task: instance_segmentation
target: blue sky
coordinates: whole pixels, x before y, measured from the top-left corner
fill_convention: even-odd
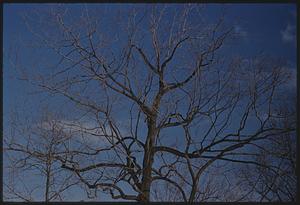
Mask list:
[[[213,17],[220,11],[222,7],[226,8],[226,14],[230,22],[234,24],[237,32],[240,32],[243,36],[236,45],[230,48],[230,52],[234,53],[237,52],[245,57],[254,55],[258,52],[263,51],[271,56],[283,58],[287,61],[291,68],[296,68],[296,6],[293,4],[228,4],[221,6],[217,4],[209,4],[206,14]],[[13,78],[14,73],[7,57],[10,53],[11,49],[16,47],[15,39],[30,39],[32,36],[25,26],[21,16],[32,9],[48,7],[41,4],[4,4],[3,22],[4,70],[4,98],[4,115],[9,108],[7,105],[11,106],[18,102],[17,98],[23,98],[25,93],[23,89],[29,88],[26,84]],[[34,61],[32,53],[28,53],[27,48],[23,45],[17,45],[19,52],[19,57],[27,60],[23,63]],[[124,5],[100,5],[92,6],[94,8],[103,6],[109,9],[113,9],[119,6],[124,7]],[[78,10],[81,5],[71,6]]]
[[[259,51],[263,51],[273,56],[283,58],[287,60],[291,67],[296,67],[296,6],[293,4],[228,4],[224,6],[229,19],[235,24],[236,30],[243,35],[243,39],[239,41],[237,45],[234,46],[240,54],[247,56],[251,56],[255,54]],[[22,20],[21,15],[33,9],[40,7],[45,8],[45,5],[23,4],[4,4],[3,22],[4,64],[4,113],[7,109],[6,105],[11,105],[19,101],[17,100],[8,100],[11,99],[16,99],[23,96],[24,92],[20,90],[29,86],[19,86],[23,83],[9,77],[14,74],[8,62],[7,56],[10,50],[15,44],[15,39],[30,39],[32,36],[28,31]],[[214,4],[210,4],[207,14],[209,16],[213,16],[221,10],[220,5]],[[23,46],[18,45],[20,52],[19,56],[24,56],[27,52]],[[93,5],[93,7],[104,7],[113,8],[118,5]],[[231,52],[235,53],[235,49],[231,48]],[[73,6],[78,8],[80,5]],[[32,59],[26,58],[30,61]],[[14,92],[11,92],[12,88]]]
[[[205,13],[207,19],[212,20],[224,9],[227,18],[227,23],[234,26],[234,30],[240,34],[240,39],[224,49],[228,56],[238,54],[248,59],[259,52],[263,52],[276,58],[280,58],[287,62],[288,69],[296,70],[296,4],[227,4],[223,5],[217,4],[208,4]],[[33,39],[32,35],[28,30],[22,20],[22,14],[37,9],[46,9],[48,5],[36,4],[11,4],[5,3],[3,9],[3,49],[4,53],[3,64],[3,89],[4,131],[9,129],[7,122],[10,109],[18,106],[23,108],[27,114],[33,115],[38,114],[36,107],[39,105],[41,100],[46,100],[51,99],[44,95],[27,95],[34,89],[25,82],[15,78],[15,71],[10,62],[10,58],[15,59],[16,57],[21,61],[23,66],[29,67],[34,63],[40,63],[36,57],[41,53],[46,53],[47,51],[36,51],[23,44],[19,43]],[[105,19],[111,19],[113,12],[107,12],[113,10],[117,7],[124,9],[132,6],[131,5],[119,4],[102,4],[97,5],[86,5],[89,9],[94,10],[106,8]],[[84,5],[78,4],[68,6],[75,16]],[[54,109],[60,107],[59,99],[51,100]],[[52,63],[51,54],[40,60],[47,63]],[[17,50],[17,55],[13,52]],[[64,106],[68,109],[73,110]]]

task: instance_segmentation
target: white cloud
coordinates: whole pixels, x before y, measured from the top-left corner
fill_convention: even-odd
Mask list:
[[[281,33],[282,41],[288,43],[295,43],[296,41],[296,26],[294,25],[288,24],[285,29],[281,31]]]
[[[95,122],[90,121],[80,122],[76,121],[60,120],[52,120],[48,121],[44,121],[38,124],[36,124],[36,126],[45,130],[52,130],[53,128],[58,130],[62,128],[63,132],[71,134],[75,136],[80,140],[82,140],[86,142],[99,144],[104,145],[108,145],[108,141],[104,135],[103,137],[103,132]],[[108,135],[112,135],[111,134],[110,130],[106,128]]]
[[[239,25],[235,25],[234,28],[234,32],[236,35],[245,38],[243,37],[247,37],[248,33],[244,28]]]

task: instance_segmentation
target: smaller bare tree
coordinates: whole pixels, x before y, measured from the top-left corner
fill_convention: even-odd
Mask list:
[[[252,201],[255,197],[259,202],[282,201],[296,201],[296,193],[295,191],[297,186],[296,167],[296,148],[295,144],[296,140],[296,131],[286,133],[277,135],[269,139],[263,146],[259,146],[259,152],[253,155],[257,163],[264,164],[266,167],[258,166],[244,166],[239,171],[240,183],[249,190],[240,200],[247,197],[247,195],[251,195]],[[296,127],[296,115],[295,106],[289,106],[292,104],[288,101],[278,109],[277,120],[272,122],[275,124],[280,124],[287,127],[292,126]],[[271,166],[274,169],[270,169]]]
[[[57,162],[59,157],[65,149],[64,147],[68,146],[68,142],[73,135],[71,132],[67,133],[62,125],[56,120],[58,116],[47,111],[44,111],[41,118],[38,122],[30,122],[30,119],[22,123],[17,114],[11,115],[10,126],[11,132],[4,139],[4,153],[6,161],[5,167],[8,172],[8,177],[4,183],[5,193],[8,200],[17,199],[24,201],[30,201],[41,200],[46,202],[53,201],[62,201],[64,191],[77,184],[78,180],[71,174],[62,169]],[[34,195],[37,190],[43,190],[43,199],[37,198]],[[32,174],[36,176],[34,180],[30,180]],[[28,178],[30,182],[26,180]]]

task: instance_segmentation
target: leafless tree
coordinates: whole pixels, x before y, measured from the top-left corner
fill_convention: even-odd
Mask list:
[[[78,184],[78,180],[72,175],[65,172],[60,167],[56,158],[64,153],[64,146],[68,146],[68,142],[74,133],[68,133],[64,131],[64,127],[57,121],[57,117],[52,113],[43,111],[40,121],[33,123],[29,121],[32,118],[29,118],[25,121],[20,120],[19,112],[14,112],[11,116],[10,126],[11,132],[6,134],[4,141],[4,152],[6,160],[5,167],[10,178],[3,184],[7,194],[6,196],[7,200],[15,199],[23,200],[28,202],[37,200],[41,200],[46,202],[53,201],[60,201],[64,199],[63,192],[73,186]],[[36,197],[36,192],[45,192],[39,195],[44,197]]]
[[[294,131],[270,138],[264,146],[260,147],[260,152],[255,155],[256,161],[257,161],[269,167],[274,166],[273,170],[268,169],[265,167],[251,167],[247,166],[239,169],[240,183],[249,188],[247,193],[242,198],[250,195],[258,201],[296,201],[296,193],[295,191],[297,186],[296,165],[296,148],[295,144],[296,140],[296,132]],[[281,114],[281,119],[276,123],[280,123],[284,126],[296,125],[296,112],[294,106],[289,106],[294,103],[286,103],[278,110]]]
[[[75,17],[69,9],[54,8],[34,16],[26,16],[25,21],[29,29],[36,36],[35,45],[40,46],[42,55],[45,48],[51,51],[51,61],[56,63],[49,69],[36,67],[34,72],[29,75],[23,75],[22,79],[27,81],[38,87],[40,91],[63,97],[62,104],[74,105],[76,112],[75,120],[69,122],[69,126],[76,127],[82,119],[88,120],[92,127],[79,130],[83,137],[101,139],[101,143],[88,140],[80,142],[80,146],[66,146],[64,152],[56,155],[56,160],[60,161],[62,170],[67,170],[75,176],[89,189],[95,189],[111,195],[113,199],[132,200],[146,202],[163,193],[161,189],[152,189],[153,184],[165,184],[166,188],[175,189],[173,199],[188,202],[214,200],[221,200],[214,196],[214,187],[221,187],[212,181],[213,166],[244,164],[269,170],[275,169],[271,164],[261,163],[252,156],[263,149],[266,141],[278,136],[286,135],[295,129],[294,124],[285,124],[275,123],[280,116],[275,113],[282,94],[280,90],[289,79],[283,62],[263,56],[245,59],[224,54],[225,45],[233,40],[234,30],[226,24],[223,14],[212,24],[202,18],[203,6],[184,4],[176,7],[163,5],[135,6],[131,9],[121,10],[115,15],[115,19],[105,18],[105,10],[92,11],[84,8],[80,17]],[[102,12],[101,19],[96,12]]]

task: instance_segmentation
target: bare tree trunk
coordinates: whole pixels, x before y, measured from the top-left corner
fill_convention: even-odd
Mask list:
[[[143,168],[142,183],[141,188],[142,194],[139,195],[139,200],[143,202],[149,202],[150,200],[150,190],[152,179],[151,173],[154,160],[154,155],[153,148],[155,139],[157,132],[155,125],[155,121],[153,119],[149,119],[148,124],[148,132],[145,147],[144,157],[143,164]]]
[[[189,199],[189,203],[194,202],[196,193],[197,193],[198,189],[198,181],[195,180],[193,183],[192,189],[190,195]]]
[[[46,180],[45,195],[45,202],[49,202],[49,190],[50,186],[49,188],[50,184],[49,186],[50,182],[50,166],[48,166],[47,169]]]

